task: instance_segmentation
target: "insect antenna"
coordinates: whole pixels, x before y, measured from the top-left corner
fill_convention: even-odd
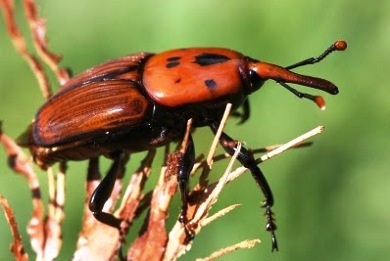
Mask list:
[[[311,95],[307,93],[303,93],[293,88],[284,82],[279,81],[276,83],[278,83],[289,91],[295,95],[299,98],[305,98],[310,100],[316,103],[317,106],[322,110],[323,110],[326,108],[325,103],[325,101],[322,96],[317,96]]]
[[[301,61],[292,65],[283,68],[289,70],[307,65],[314,64],[320,62],[330,54],[335,51],[342,51],[346,49],[347,48],[347,44],[344,40],[339,40],[334,43],[328,48],[320,55],[317,57],[312,57]],[[277,81],[279,84],[295,95],[300,98],[305,98],[315,102],[320,109],[323,110],[325,109],[325,100],[320,96],[316,96],[305,93],[303,93],[293,88],[284,82],[282,81]]]
[[[319,56],[315,58],[313,57],[309,58],[289,66],[288,66],[284,68],[288,70],[292,69],[311,64],[314,64],[319,62],[325,58],[331,53],[335,51],[342,51],[346,49],[347,48],[347,44],[346,42],[342,40],[339,40],[334,43],[328,48]]]

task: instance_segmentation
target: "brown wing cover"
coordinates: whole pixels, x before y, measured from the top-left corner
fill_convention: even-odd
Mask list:
[[[104,81],[99,81],[62,91],[60,95],[56,95],[49,99],[46,103],[39,111],[36,118],[33,129],[33,138],[37,145],[45,147],[55,146],[83,138],[92,139],[99,136],[120,130],[127,127],[135,125],[142,122],[149,106],[148,100],[138,91],[136,83],[123,80],[108,80]]]
[[[122,79],[140,82],[142,77],[142,71],[141,73],[143,62],[148,58],[154,54],[146,53],[142,52],[142,53],[128,55],[115,59],[107,61],[101,64],[87,70],[70,79],[66,84],[61,87],[59,91],[63,91],[76,85],[99,78]]]

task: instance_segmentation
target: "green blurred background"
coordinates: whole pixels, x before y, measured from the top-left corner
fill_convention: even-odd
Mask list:
[[[225,131],[253,148],[284,142],[318,125],[326,125],[325,133],[314,138],[315,143],[312,147],[288,152],[261,165],[274,192],[280,252],[270,254],[270,236],[263,231],[265,222],[258,204],[263,197],[248,174],[226,187],[213,211],[234,203],[243,203],[242,207],[205,228],[196,239],[192,249],[182,260],[192,260],[196,257],[203,257],[220,248],[247,239],[260,238],[263,243],[250,250],[240,250],[222,260],[390,260],[390,210],[389,205],[390,187],[389,120],[390,108],[388,75],[390,66],[390,1],[371,2],[360,0],[317,1],[301,0],[275,1],[211,0],[185,1],[115,1],[69,0],[65,1],[38,1],[41,16],[47,19],[49,45],[52,50],[64,56],[61,65],[71,68],[77,73],[105,60],[141,51],[157,52],[178,47],[213,46],[233,48],[255,58],[286,66],[312,56],[317,56],[336,39],[346,39],[349,45],[346,52],[334,54],[320,64],[299,69],[299,72],[326,78],[339,85],[340,94],[335,97],[325,94],[328,110],[320,111],[312,102],[299,100],[275,83],[269,81],[261,91],[251,96],[252,115],[246,125],[238,126],[232,118]],[[14,50],[6,33],[3,20],[0,20],[0,118],[7,134],[16,137],[21,133],[43,101],[36,82],[29,68]],[[63,250],[58,260],[70,260],[80,226],[84,196],[85,162],[70,163],[67,185],[66,218],[64,222]],[[14,208],[27,251],[32,252],[24,229],[31,214],[30,192],[24,179],[16,175],[7,167],[5,151],[0,148],[0,191],[9,201]],[[4,216],[0,214],[0,260],[12,259],[8,249],[11,242],[10,232]],[[194,135],[197,153],[205,152],[212,137],[208,129],[196,131]],[[20,3],[16,5],[19,25],[27,32]],[[177,197],[171,211],[170,227],[177,216],[179,203]],[[152,188],[155,183],[161,159],[155,161],[155,172],[147,187]],[[143,154],[133,156],[128,172],[132,173]],[[213,172],[217,179],[227,162],[216,165]],[[41,174],[42,188],[46,191],[45,175]],[[108,167],[108,161],[104,161],[103,168]]]

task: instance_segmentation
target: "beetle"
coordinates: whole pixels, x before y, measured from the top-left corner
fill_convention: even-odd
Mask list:
[[[30,149],[35,162],[43,169],[57,162],[84,160],[102,156],[114,159],[113,164],[118,164],[122,152],[132,153],[152,149],[183,138],[188,118],[192,118],[194,128],[209,126],[213,133],[217,130],[226,105],[231,103],[236,116],[241,116],[241,124],[249,118],[249,104],[247,96],[259,90],[267,79],[272,79],[300,98],[305,98],[313,101],[322,109],[325,105],[322,97],[300,92],[286,84],[291,83],[314,88],[334,95],[338,93],[338,88],[327,80],[295,73],[291,69],[319,62],[332,52],[347,49],[346,41],[337,41],[316,58],[310,58],[287,67],[283,67],[251,58],[233,50],[221,48],[189,48],[172,50],[157,54],[149,53],[139,53],[108,61],[85,71],[70,80],[42,105],[28,129],[18,140],[19,144]],[[275,233],[276,227],[271,209],[274,203],[272,191],[264,175],[258,166],[250,150],[242,148],[238,156],[239,162],[249,170],[265,196],[263,204],[267,221],[266,230],[271,232],[272,250],[278,249]],[[109,172],[96,189],[90,200],[89,207],[97,220],[119,229],[122,220],[102,211],[104,205],[112,191],[117,173]],[[194,143],[190,134],[188,145],[180,162],[177,177],[182,204],[179,220],[184,226],[187,236],[191,238],[193,234],[187,226],[187,195],[189,175],[195,160]],[[219,142],[230,156],[235,152],[236,141],[223,132]]]

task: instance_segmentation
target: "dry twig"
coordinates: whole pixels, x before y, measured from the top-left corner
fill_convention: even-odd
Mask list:
[[[46,31],[46,27],[44,19],[37,16],[37,6],[34,0],[24,0],[24,6],[26,18],[33,36],[33,42],[36,49],[40,58],[47,64],[54,73],[60,85],[64,84],[69,80],[69,76],[67,71],[61,68],[58,64],[62,58],[60,56],[50,51],[47,46]]]
[[[238,250],[241,249],[247,249],[251,248],[255,246],[255,244],[260,243],[260,241],[259,239],[255,239],[253,240],[247,240],[240,242],[236,244],[219,250],[213,253],[209,256],[205,258],[196,259],[196,261],[210,261],[228,254]]]
[[[44,233],[44,205],[41,198],[41,193],[39,184],[37,176],[33,168],[31,158],[27,156],[15,142],[15,141],[3,132],[0,125],[0,140],[2,144],[5,149],[8,156],[8,161],[9,165],[15,172],[20,174],[26,178],[28,186],[30,187],[32,198],[33,212],[27,228],[28,233],[33,250],[37,253],[37,259],[43,257],[43,247],[45,238]]]
[[[12,251],[15,258],[17,260],[21,261],[28,260],[28,255],[25,253],[23,245],[20,234],[18,230],[17,222],[16,222],[13,210],[12,209],[7,200],[0,194],[0,204],[2,207],[4,211],[9,224],[13,235],[14,241],[11,245],[11,251]]]

